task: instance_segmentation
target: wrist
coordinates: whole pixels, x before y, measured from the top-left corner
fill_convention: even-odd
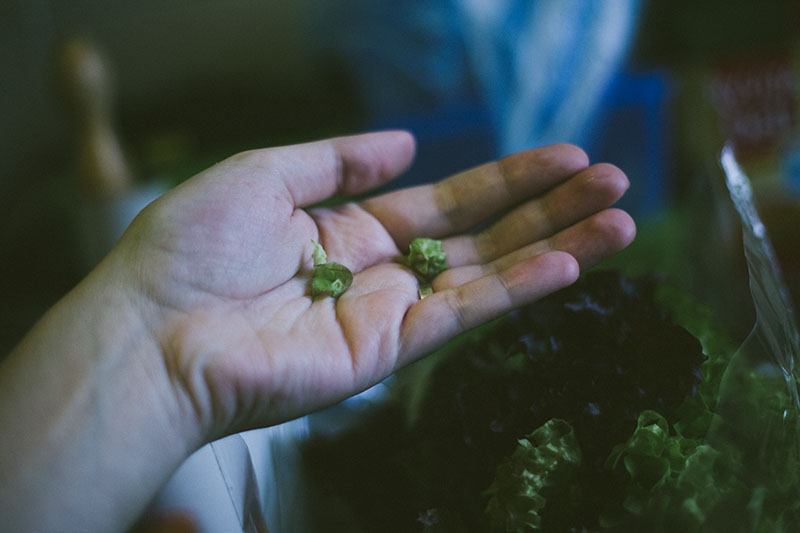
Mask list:
[[[200,444],[201,435],[196,418],[172,380],[151,327],[158,312],[136,288],[120,253],[112,253],[82,282],[49,311],[0,366],[0,450],[0,514],[19,530],[79,529],[88,530],[125,530],[175,468]]]
[[[140,422],[147,421],[148,429],[160,434],[171,449],[186,457],[205,442],[205,430],[192,399],[187,393],[178,370],[165,353],[164,332],[170,313],[150,297],[145,287],[139,281],[136,269],[130,266],[139,264],[118,247],[94,270],[87,280],[87,300],[93,302],[98,312],[99,330],[104,332],[104,343],[109,347],[106,355],[109,367],[114,367],[119,381],[104,380],[109,386],[108,394],[117,396],[120,403],[131,397],[139,407]]]

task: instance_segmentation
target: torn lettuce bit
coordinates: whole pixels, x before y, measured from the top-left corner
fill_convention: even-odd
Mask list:
[[[402,257],[400,262],[410,268],[425,280],[430,280],[448,268],[445,254],[441,241],[428,238],[416,238],[409,244],[409,254]]]
[[[322,265],[327,263],[327,254],[321,245],[317,242],[312,240],[313,248],[312,253],[312,257],[315,267]]]
[[[342,295],[350,286],[353,280],[353,274],[348,268],[339,263],[327,261],[327,254],[320,244],[312,240],[313,245],[312,256],[315,268],[312,276],[311,285],[311,289],[312,297],[323,295],[329,295],[336,298]]]
[[[353,275],[348,268],[338,263],[333,262],[329,262],[316,267],[312,279],[312,296],[324,295],[328,294],[335,298],[341,296],[350,286],[353,280]]]
[[[416,276],[419,282],[419,296],[421,300],[434,292],[430,281],[439,274],[448,268],[446,257],[441,241],[428,238],[416,238],[409,244],[409,253],[399,258],[400,263],[412,269]]]

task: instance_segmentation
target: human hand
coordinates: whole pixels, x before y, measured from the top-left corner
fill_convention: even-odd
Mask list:
[[[128,266],[127,282],[145,303],[140,308],[177,394],[196,415],[207,441],[236,431],[278,423],[341,400],[382,380],[393,371],[435,349],[459,333],[574,282],[580,272],[628,245],[636,232],[632,219],[622,211],[608,208],[621,197],[629,184],[623,173],[611,165],[590,165],[583,151],[565,144],[522,152],[434,183],[332,207],[311,207],[333,195],[357,195],[375,188],[403,171],[413,159],[414,140],[404,132],[384,132],[244,153],[230,158],[191,179],[150,205],[134,222],[112,254]],[[442,239],[450,268],[433,280],[434,293],[420,301],[417,278],[395,260],[418,235]],[[322,243],[330,259],[348,266],[354,274],[353,284],[340,298],[310,298],[312,239]],[[477,233],[469,230],[502,213],[500,218]]]

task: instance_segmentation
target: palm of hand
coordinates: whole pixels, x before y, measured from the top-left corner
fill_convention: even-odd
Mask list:
[[[571,147],[543,158],[552,182],[563,181],[561,197],[585,190],[573,203],[585,204],[557,223],[542,199],[521,198],[492,200],[476,182],[492,189],[509,186],[509,177],[491,166],[449,179],[450,186],[425,187],[331,208],[302,209],[335,193],[350,194],[366,191],[404,170],[414,150],[405,134],[388,133],[243,154],[214,167],[161,198],[136,224],[128,241],[142,235],[137,262],[147,266],[142,284],[165,318],[157,334],[166,361],[211,436],[283,421],[346,397],[379,381],[398,367],[435,348],[459,332],[575,280],[575,259],[585,267],[625,246],[632,237],[632,223],[619,212],[606,210],[628,185],[622,174],[603,167],[607,180],[569,178],[586,166]],[[411,238],[422,235],[443,238],[452,269],[435,280],[435,294],[420,302],[416,278],[395,260]],[[311,239],[321,241],[331,260],[347,265],[354,273],[353,286],[339,298],[310,298]],[[523,205],[476,237],[461,233],[491,214],[513,205]],[[529,229],[505,237],[508,228],[536,222],[538,217],[554,227]],[[551,204],[560,203],[558,188],[532,187]],[[591,191],[595,199],[580,200]]]

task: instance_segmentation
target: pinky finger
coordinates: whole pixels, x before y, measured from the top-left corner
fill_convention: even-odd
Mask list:
[[[537,300],[576,281],[580,271],[577,261],[569,253],[554,251],[521,261],[500,272],[490,274],[462,285],[434,293],[412,306],[407,313],[402,326],[399,359],[401,365],[407,364],[433,351],[457,335],[500,316],[513,309]]]

